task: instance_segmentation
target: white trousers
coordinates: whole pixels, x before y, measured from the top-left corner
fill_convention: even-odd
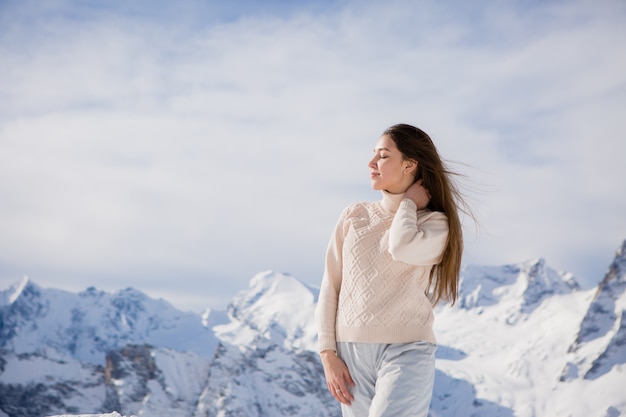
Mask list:
[[[356,385],[350,388],[354,400],[350,406],[341,404],[343,417],[427,417],[433,390],[435,371],[435,357],[436,345],[429,342],[416,342],[397,344],[382,344],[339,342],[337,346],[338,354],[345,362]]]

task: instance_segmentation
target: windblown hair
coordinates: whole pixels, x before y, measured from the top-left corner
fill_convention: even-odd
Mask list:
[[[405,159],[417,161],[417,168],[414,182],[422,178],[422,184],[429,192],[431,196],[427,209],[442,212],[447,216],[449,228],[448,240],[440,263],[434,266],[430,274],[428,291],[431,301],[436,304],[443,299],[454,304],[458,296],[459,278],[463,248],[463,236],[459,213],[460,209],[467,213],[467,206],[452,177],[459,174],[450,171],[441,158],[431,138],[422,130],[413,126],[405,124],[397,124],[387,129],[384,134],[393,140]]]

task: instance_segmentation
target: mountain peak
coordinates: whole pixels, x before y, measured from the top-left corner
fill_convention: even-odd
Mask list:
[[[0,292],[0,306],[9,305],[13,304],[23,293],[28,292],[29,288],[32,290],[38,290],[38,287],[32,282],[28,276],[24,276],[19,282],[15,283],[8,289]]]
[[[573,370],[584,375],[584,379],[596,379],[608,373],[615,367],[624,366],[626,360],[626,240],[616,252],[615,257],[603,279],[599,284],[593,299],[582,321],[575,342],[569,347],[569,353],[574,354],[574,359],[568,365],[562,378],[566,381]]]
[[[204,325],[201,315],[179,311],[164,300],[155,300],[140,291],[129,288],[110,294],[91,287],[77,294],[62,290],[41,288],[29,280],[25,279],[0,294],[0,299],[5,300],[5,305],[0,305],[0,347],[11,350],[19,354],[45,350],[47,355],[65,358],[75,358],[88,363],[97,364],[103,363],[107,351],[128,344],[154,344],[162,347],[194,352],[202,356],[211,357],[218,342],[211,330]],[[206,323],[219,323],[225,321],[218,314]]]
[[[30,416],[93,409],[94,405],[128,415],[246,415],[299,416],[340,415],[339,405],[330,397],[317,350],[314,314],[317,291],[289,275],[267,271],[255,275],[229,306],[229,318],[208,309],[203,315],[183,313],[130,288],[111,294],[89,288],[78,295],[59,290],[39,289],[27,280],[0,294],[5,300],[14,299],[13,305],[0,306],[0,413],[34,404],[50,407],[50,412],[32,412]],[[575,338],[594,291],[580,291],[572,275],[550,269],[543,258],[506,266],[470,266],[463,270],[459,303],[438,312],[436,331],[444,354],[438,362],[431,414],[506,416],[526,414],[589,416],[600,410],[606,417],[626,412],[621,385],[626,358],[626,290],[623,290],[626,245],[622,245],[604,280],[595,310],[597,319],[611,319],[605,323],[594,322],[602,332],[588,335],[578,350],[566,352]],[[594,393],[591,399],[579,394],[584,391]],[[481,336],[487,334],[491,339],[487,345]],[[36,314],[25,315],[30,305]]]
[[[543,258],[533,262],[525,263],[526,268],[521,271],[524,273],[527,285],[524,294],[525,306],[532,308],[538,304],[547,296],[558,294],[566,294],[579,289],[579,286],[571,273],[559,272],[546,266],[545,260]]]
[[[576,340],[569,351],[576,351],[584,344],[600,338],[607,337],[614,333],[620,327],[619,322],[626,307],[626,239],[617,251],[615,257],[608,270],[605,276],[598,286],[597,290],[586,314],[581,324],[580,330]]]
[[[248,289],[237,294],[228,308],[228,312],[233,322],[227,325],[219,326],[216,330],[222,340],[231,340],[229,335],[240,333],[237,329],[243,327],[253,330],[253,333],[289,346],[299,348],[314,346],[316,335],[315,329],[312,323],[315,308],[316,292],[291,275],[269,271],[256,274],[251,280]]]
[[[599,292],[603,291],[604,288],[613,285],[619,285],[623,292],[623,285],[626,284],[626,239],[616,252],[614,259],[599,286]]]
[[[480,308],[499,304],[503,301],[517,303],[517,309],[523,313],[530,313],[547,297],[558,294],[566,294],[579,289],[578,283],[570,273],[560,272],[546,266],[546,262],[542,257],[519,264],[511,264],[497,267],[469,265],[461,272],[460,297],[460,307],[465,309]]]
[[[245,314],[253,310],[261,307],[265,310],[274,314],[278,311],[283,311],[287,304],[292,304],[296,305],[305,299],[314,302],[314,296],[309,288],[300,281],[288,274],[278,273],[271,271],[266,271],[257,274],[251,279],[248,289],[241,292],[234,298],[229,311],[235,319],[245,320]]]

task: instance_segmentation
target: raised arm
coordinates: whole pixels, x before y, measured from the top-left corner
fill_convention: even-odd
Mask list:
[[[434,265],[439,263],[447,242],[448,234],[448,222],[444,213],[424,210],[418,211],[415,203],[409,198],[405,198],[400,204],[391,225],[389,233],[389,252],[394,260],[414,265]]]

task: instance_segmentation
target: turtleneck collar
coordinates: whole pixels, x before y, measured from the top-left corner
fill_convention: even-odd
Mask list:
[[[405,193],[395,194],[390,193],[382,189],[382,199],[380,202],[381,207],[386,211],[393,212],[397,211],[400,204],[404,198]]]

